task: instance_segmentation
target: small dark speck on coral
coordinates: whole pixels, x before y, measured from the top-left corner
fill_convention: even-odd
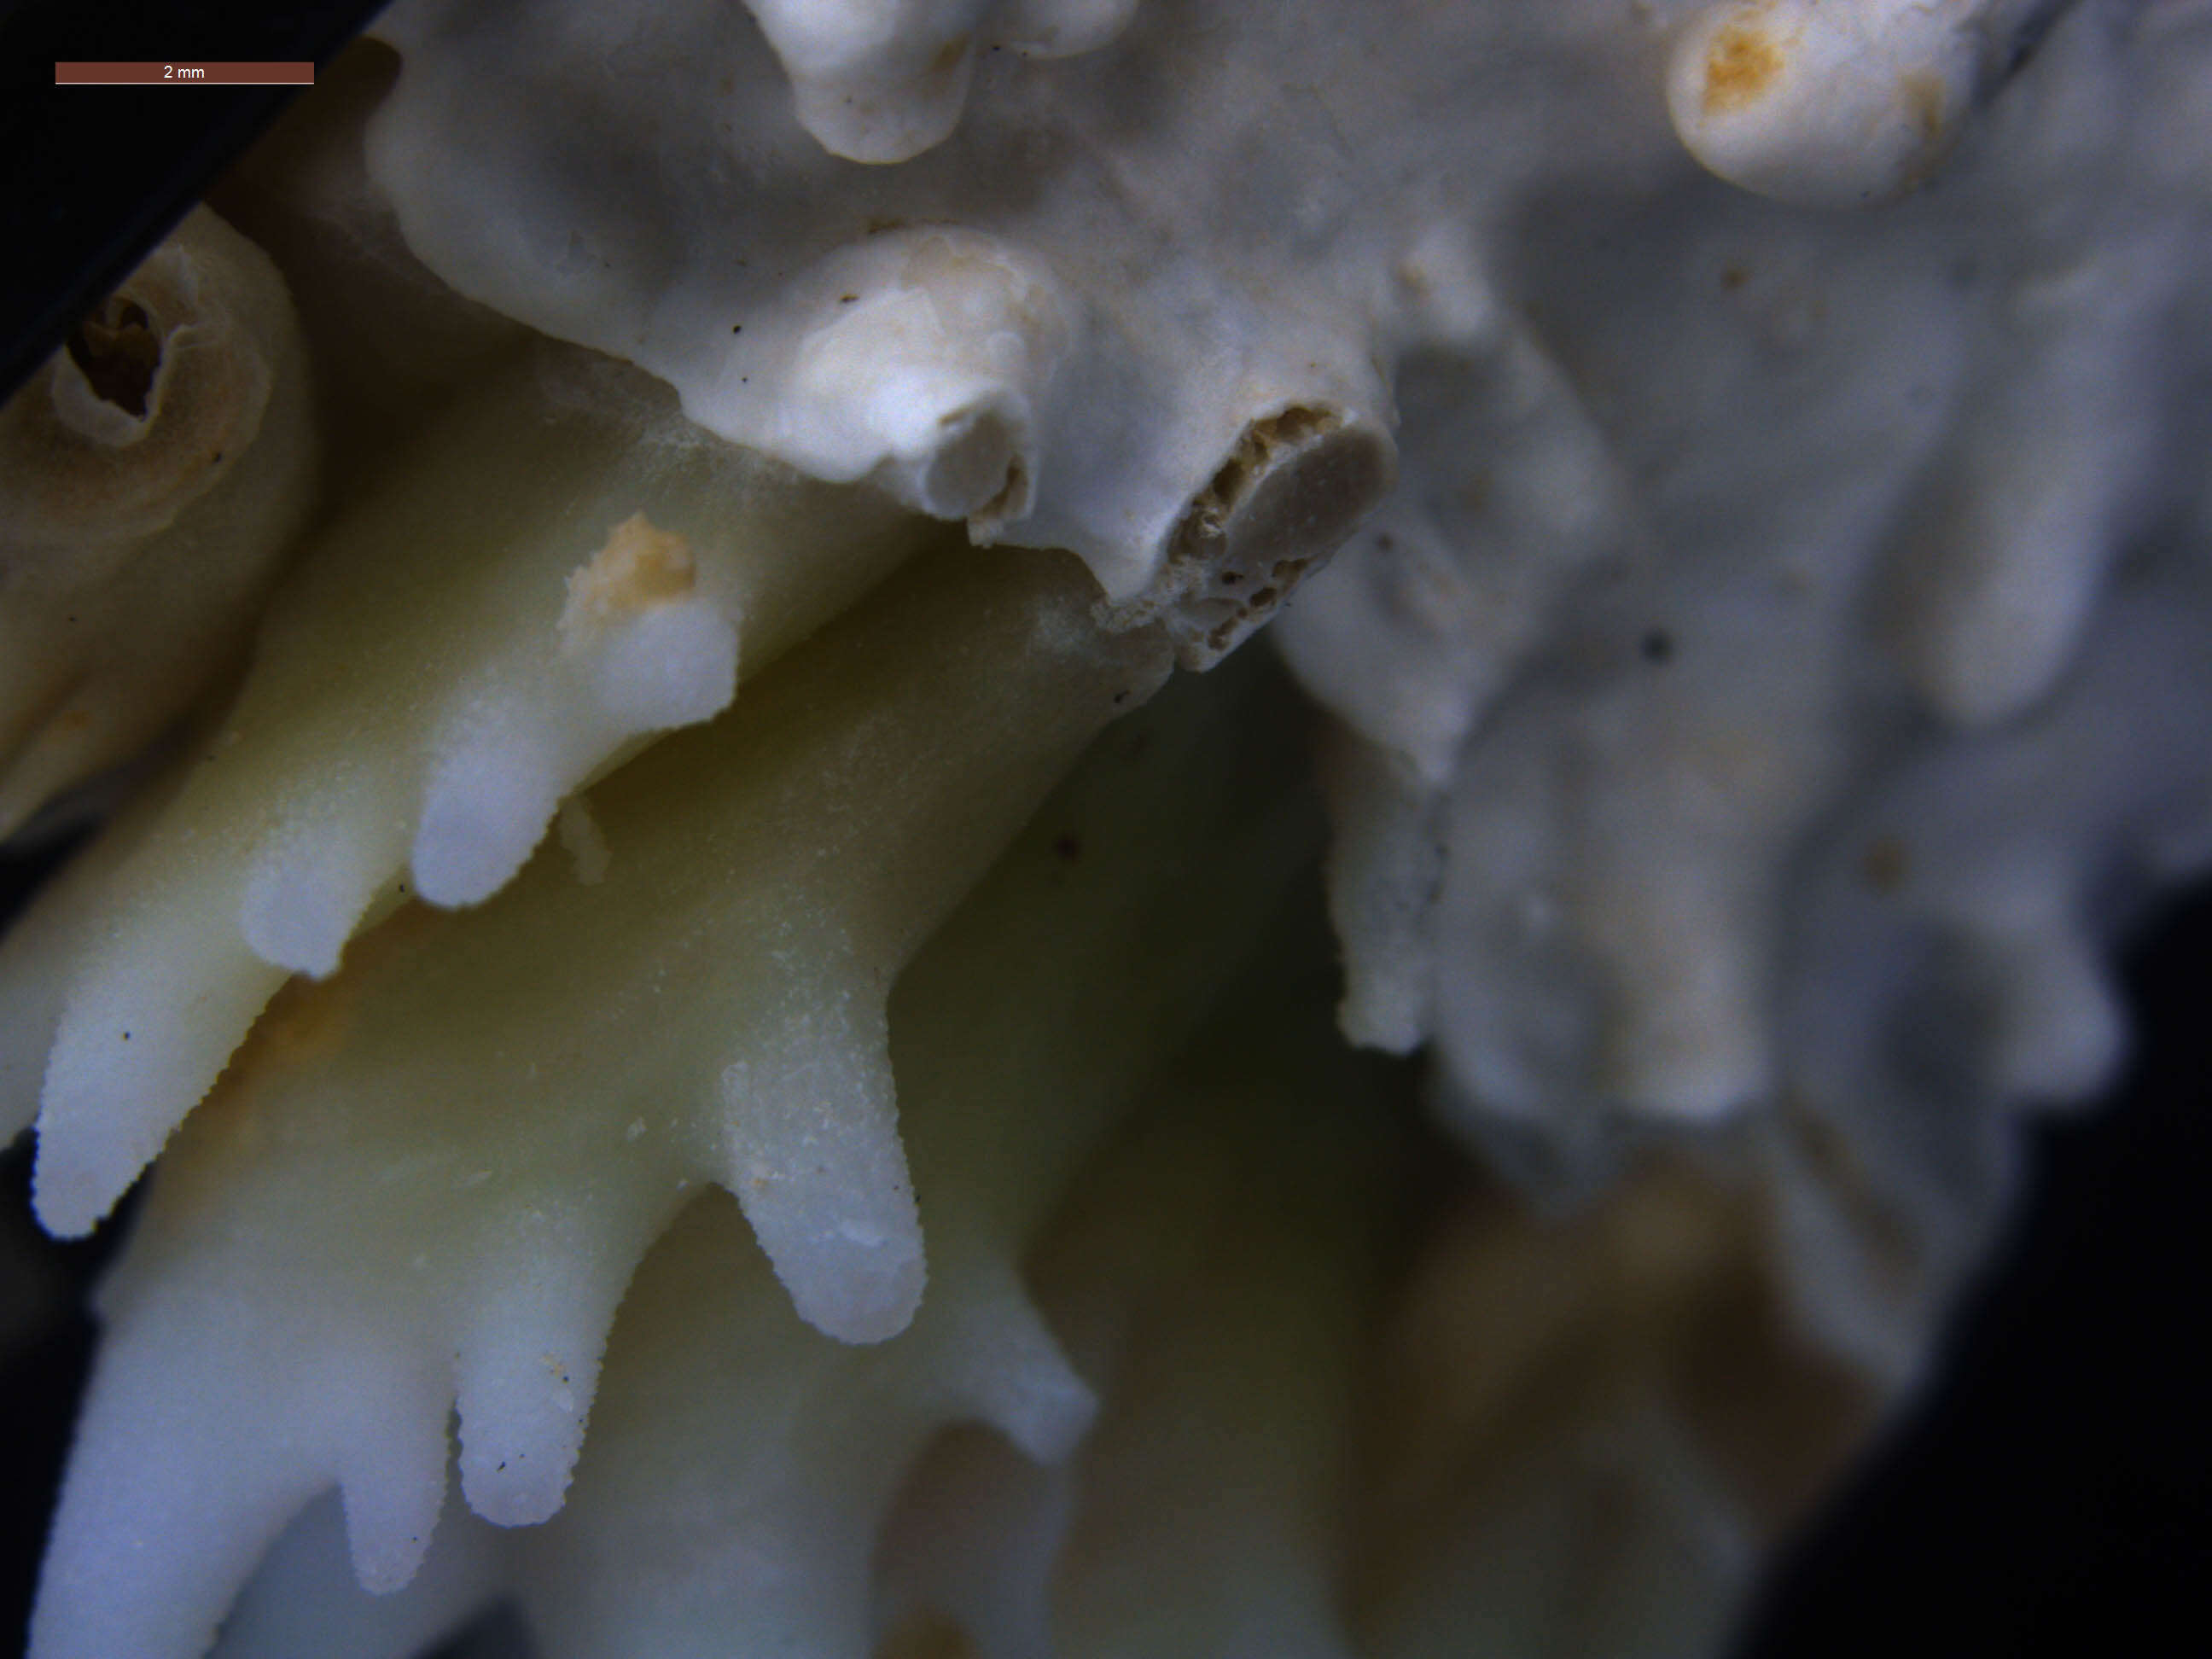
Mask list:
[[[731,331],[733,335],[738,334],[742,332],[742,324],[733,324]]]
[[[1392,551],[1395,547],[1395,539],[1387,533],[1378,532],[1375,538],[1375,544],[1378,550],[1387,553]]]
[[[1911,856],[1905,843],[1895,835],[1879,836],[1867,846],[1861,860],[1861,873],[1869,887],[1882,895],[1893,895],[1902,890],[1911,878]]]
[[[1055,838],[1052,845],[1052,849],[1055,855],[1064,861],[1072,863],[1080,859],[1083,850],[1080,837],[1072,833],[1062,833]]]
[[[841,295],[839,304],[849,304],[857,302],[860,296],[856,294],[848,293]]]
[[[1645,633],[1640,642],[1640,652],[1644,659],[1654,664],[1662,664],[1670,659],[1674,653],[1674,644],[1670,634],[1662,629],[1653,629]]]

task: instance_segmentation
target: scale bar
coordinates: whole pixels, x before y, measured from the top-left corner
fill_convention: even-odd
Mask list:
[[[189,62],[137,61],[131,62],[56,62],[54,84],[59,86],[226,85],[229,86],[313,85],[315,68],[313,62]]]

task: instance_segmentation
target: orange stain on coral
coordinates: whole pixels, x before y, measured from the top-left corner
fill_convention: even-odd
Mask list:
[[[382,971],[388,960],[416,950],[445,923],[446,914],[411,898],[349,944],[341,972],[321,981],[297,974],[277,991],[229,1061],[201,1110],[218,1098],[256,1093],[274,1077],[325,1066],[343,1049],[351,1031],[355,1007],[367,976]]]
[[[1731,22],[1719,29],[1707,54],[1702,109],[1707,115],[1741,110],[1762,98],[1784,70],[1787,59],[1770,33],[1754,22]]]
[[[931,64],[931,73],[939,76],[949,75],[957,70],[969,52],[971,37],[964,33],[945,42]]]
[[[411,899],[349,944],[341,972],[324,981],[295,975],[276,992],[164,1157],[164,1200],[172,1224],[185,1224],[196,1213],[216,1213],[228,1199],[236,1164],[258,1158],[281,1134],[278,1105],[287,1080],[325,1066],[344,1050],[352,1034],[356,1007],[367,976],[380,970],[385,961],[416,951],[447,921],[450,915]]]
[[[1931,142],[1941,136],[1945,129],[1948,89],[1942,77],[1922,70],[1904,75],[1899,80],[1899,97],[1915,129],[1923,142]]]
[[[605,546],[567,578],[565,605],[557,627],[563,640],[574,643],[598,637],[617,623],[654,607],[688,599],[696,586],[696,562],[684,536],[661,529],[640,513],[614,526]]]

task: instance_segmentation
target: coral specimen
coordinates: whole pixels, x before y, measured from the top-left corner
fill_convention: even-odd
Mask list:
[[[300,529],[312,497],[316,456],[303,348],[281,277],[264,255],[211,214],[201,210],[143,265],[0,416],[0,836],[12,834],[54,796],[134,755],[162,732],[234,659],[286,546]]]
[[[56,891],[33,927],[65,929],[75,947],[44,944],[0,968],[37,1021],[9,1049],[20,1061],[49,1042],[39,1203],[49,1226],[82,1231],[102,1214],[210,1084],[288,972],[328,975],[353,931],[412,890],[438,903],[471,903],[505,885],[550,824],[560,800],[640,736],[705,719],[732,700],[740,650],[757,666],[835,613],[919,544],[920,529],[868,504],[825,526],[823,495],[743,454],[702,444],[665,406],[596,371],[569,385],[556,367],[526,362],[486,386],[423,434],[405,485],[370,494],[331,521],[266,622],[249,684],[176,787],[110,874]],[[70,1148],[76,1101],[89,1116],[87,1141]]]
[[[2197,0],[1760,0],[1756,3],[854,0],[404,0],[215,198],[276,261],[200,212],[4,412],[1,829],[175,726],[110,822],[0,943],[0,1127],[38,1126],[37,1212],[58,1233],[88,1231],[155,1164],[119,1266],[33,1625],[40,1659],[409,1656],[501,1604],[549,1656],[1364,1654],[1693,1651],[1718,1641],[1755,1561],[1904,1385],[2005,1209],[2019,1116],[2097,1089],[2125,1046],[2101,952],[2143,895],[2212,864],[2212,526],[2197,458],[2212,407],[2212,9]]]

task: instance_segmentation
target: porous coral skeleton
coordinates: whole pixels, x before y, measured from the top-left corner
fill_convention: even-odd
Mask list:
[[[0,829],[50,822],[167,727],[106,824],[0,944],[0,1127],[37,1124],[36,1207],[56,1232],[87,1231],[156,1164],[118,1267],[32,1632],[38,1659],[412,1655],[504,1601],[552,1656],[1618,1653],[1717,1643],[1753,1558],[1924,1360],[1936,1322],[2003,1211],[2020,1115],[2094,1091],[2125,1042],[2102,956],[2124,899],[2212,863],[2212,524],[2201,465],[2212,364],[2212,6],[2197,0],[1370,1],[403,0],[0,415]],[[1494,1173],[1426,1142],[1416,1104]]]

